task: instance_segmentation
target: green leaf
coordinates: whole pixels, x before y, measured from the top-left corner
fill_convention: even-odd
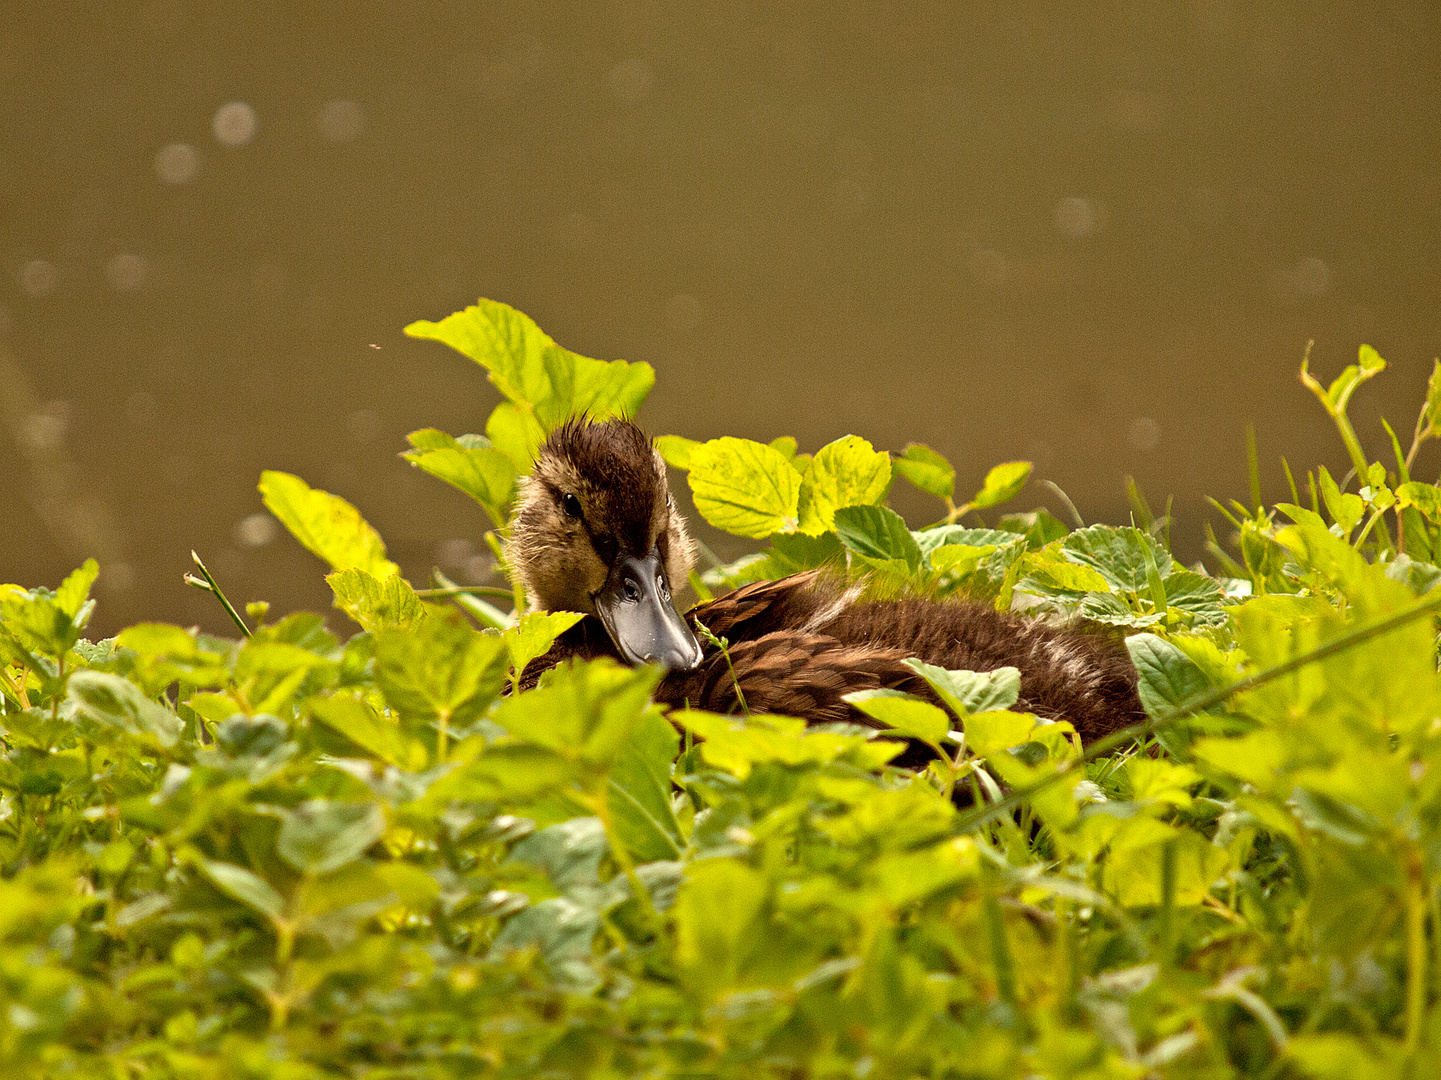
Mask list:
[[[982,489],[973,496],[971,503],[975,509],[983,509],[1008,501],[1020,492],[1029,477],[1032,467],[1030,462],[1019,461],[1000,464],[992,468],[986,476]]]
[[[1118,595],[1108,592],[1090,592],[1082,598],[1077,610],[1083,618],[1104,625],[1133,628],[1150,626],[1165,620],[1165,612],[1151,612],[1143,614],[1136,612]]]
[[[337,802],[324,799],[312,799],[282,813],[282,823],[277,843],[278,854],[292,868],[306,874],[319,875],[334,871],[357,858],[385,832],[385,815],[375,803]]]
[[[452,726],[470,723],[496,697],[502,685],[509,658],[505,643],[497,636],[489,636],[473,629],[457,611],[432,608],[428,618],[408,630],[384,629],[376,634],[376,682],[390,704],[408,718],[424,721],[445,721]]]
[[[424,605],[406,580],[397,573],[380,580],[365,570],[354,568],[328,574],[326,580],[334,595],[334,605],[366,630],[373,632],[384,628],[402,629],[412,625],[425,616]]]
[[[150,737],[162,747],[175,746],[184,727],[183,722],[172,711],[147,698],[135,684],[116,675],[99,671],[83,670],[72,674],[68,684],[68,701],[77,714],[99,724]]]
[[[674,908],[676,924],[676,962],[692,983],[707,989],[723,987],[733,982],[756,938],[753,926],[760,918],[768,890],[766,878],[759,872],[731,859],[710,859],[689,866]]]
[[[844,695],[844,699],[866,715],[895,730],[933,745],[938,746],[950,730],[950,719],[944,710],[931,703],[896,691],[880,689],[859,691]]]
[[[306,548],[326,562],[335,570],[361,569],[380,579],[399,572],[399,568],[386,558],[385,546],[379,535],[350,503],[335,495],[310,487],[298,477],[283,472],[264,471],[259,486],[265,505]]]
[[[695,450],[703,444],[694,440],[674,435],[661,435],[654,440],[655,447],[667,464],[675,468],[688,471],[691,467],[692,458]]]
[[[689,481],[697,509],[710,524],[736,535],[756,538],[796,530],[801,479],[785,457],[772,447],[745,439],[726,437],[702,444],[692,450]]]
[[[903,662],[923,678],[942,701],[959,717],[964,718],[967,714],[1009,709],[1019,699],[1020,675],[1018,668],[1008,666],[985,672],[946,669],[911,657]]]
[[[554,668],[536,689],[508,698],[492,713],[492,720],[518,739],[547,748],[567,759],[596,768],[608,767],[628,740],[630,733],[650,707],[650,694],[663,672],[653,665],[630,669],[606,659]]]
[[[1441,426],[1441,359],[1433,360],[1433,369],[1428,380],[1426,399],[1422,414],[1424,425]]]
[[[650,712],[641,717],[611,769],[607,802],[615,835],[637,863],[680,858],[686,845],[671,802],[671,766],[679,749],[679,737],[673,726],[660,713]]]
[[[201,858],[197,861],[197,865],[208,879],[225,894],[272,920],[279,920],[284,910],[284,900],[269,883],[251,871],[234,864]]]
[[[533,660],[548,652],[555,640],[583,618],[584,614],[573,612],[530,612],[521,617],[515,626],[506,630],[502,635],[509,652],[511,665],[518,675]]]
[[[1155,906],[1162,904],[1163,861],[1166,845],[1170,844],[1174,870],[1174,903],[1178,906],[1200,905],[1209,893],[1210,887],[1225,870],[1229,862],[1228,853],[1191,830],[1176,830],[1150,819],[1132,819],[1113,839],[1102,877],[1103,886],[1124,907]]]
[[[394,721],[381,716],[362,699],[350,694],[338,694],[332,697],[315,697],[308,702],[312,717],[344,736],[373,757],[407,771],[418,771],[428,765],[429,755],[423,744],[406,736]]]
[[[401,455],[413,465],[450,484],[471,497],[484,508],[497,527],[504,526],[508,518],[517,478],[517,471],[510,458],[501,450],[490,448],[466,448],[456,446],[441,448],[418,447]]]
[[[913,573],[919,569],[923,561],[921,551],[902,518],[889,508],[874,506],[854,506],[836,510],[834,516],[836,531],[843,545],[849,550],[867,559],[876,561],[899,560]]]
[[[874,450],[870,443],[858,436],[847,436],[825,446],[814,455],[803,477],[798,498],[799,532],[814,536],[831,530],[836,509],[845,507],[877,504],[884,500],[891,484],[891,464],[887,454]]]
[[[99,573],[98,563],[93,558],[86,560],[83,565],[70,573],[61,584],[55,595],[55,601],[73,620],[77,620],[89,596],[90,590]]]
[[[546,432],[529,407],[502,401],[491,413],[486,424],[486,434],[492,446],[506,455],[520,476],[531,472],[539,447],[545,442]]]
[[[1167,607],[1181,612],[1187,617],[1188,624],[1193,627],[1202,626],[1220,627],[1227,624],[1228,618],[1225,607],[1229,602],[1217,580],[1208,576],[1185,570],[1175,570],[1163,580],[1165,599]]]
[[[1034,715],[1006,710],[991,710],[966,716],[963,722],[966,739],[966,748],[975,755],[989,758],[1001,752],[1023,744],[1029,740],[1037,725],[1037,719]]]
[[[955,469],[947,459],[924,444],[909,443],[902,454],[890,462],[893,471],[921,490],[938,498],[949,499],[954,495]]]
[[[1127,638],[1126,645],[1139,676],[1138,694],[1148,714],[1153,718],[1179,706],[1191,698],[1210,689],[1210,684],[1199,668],[1176,646],[1151,633],[1139,633]]]
[[[438,322],[418,321],[404,328],[408,336],[441,341],[484,366],[494,384],[508,400],[529,410],[544,430],[550,430],[573,415],[585,415],[598,420],[618,416],[633,416],[654,384],[654,371],[647,363],[601,362],[562,349],[526,315],[504,304],[484,299]]]
[[[1322,465],[1318,470],[1319,486],[1328,514],[1342,529],[1344,533],[1349,533],[1360,521],[1364,513],[1364,502],[1358,495],[1342,493],[1326,468]]]
[[[1154,566],[1163,580],[1172,572],[1173,562],[1168,552],[1151,535],[1132,527],[1121,528],[1099,525],[1072,532],[1062,544],[1061,552],[1068,561],[1098,570],[1117,591],[1138,595],[1146,595],[1150,589],[1149,567]]]

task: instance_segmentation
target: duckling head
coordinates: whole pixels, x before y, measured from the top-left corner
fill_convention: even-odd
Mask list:
[[[656,662],[676,671],[697,667],[703,654],[692,630],[678,614],[672,600],[672,583],[684,583],[695,559],[695,546],[670,495],[663,459],[638,427],[628,421],[573,418],[554,430],[540,449],[531,476],[523,480],[508,547],[510,563],[533,601],[542,609],[577,611],[598,616],[624,660],[630,663]]]

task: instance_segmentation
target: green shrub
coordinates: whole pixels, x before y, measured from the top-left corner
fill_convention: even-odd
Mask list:
[[[1345,413],[1352,389],[1385,365],[1364,347],[1359,362],[1326,389],[1302,372],[1343,433],[1360,490],[1319,469],[1289,505],[1231,507],[1236,552],[1221,578],[1175,564],[1142,502],[1134,526],[1069,529],[1045,512],[996,516],[1027,480],[1026,463],[997,465],[978,494],[957,503],[951,464],[923,445],[889,455],[852,436],[805,455],[792,440],[660,440],[711,524],[767,542],[759,554],[695,579],[700,594],[840,559],[879,592],[955,596],[1084,616],[1127,633],[1150,723],[1082,753],[1068,727],[1014,712],[1015,675],[925,671],[947,706],[877,695],[857,704],[941,755],[920,775],[889,767],[897,746],[858,726],[809,730],[789,718],[660,711],[649,699],[658,673],[599,661],[556,671],[534,690],[507,694],[511,678],[575,617],[507,612],[490,590],[413,589],[354,507],[281,472],[261,478],[266,506],[330,568],[336,606],[363,629],[342,642],[312,613],[269,622],[264,604],[237,613],[238,641],[147,623],[95,644],[85,640],[93,560],[55,589],[0,586],[0,1073],[7,1077],[615,1076],[861,1077],[1432,1076],[1441,1042],[1435,960],[1441,844],[1441,695],[1435,641],[1441,491],[1408,475],[1441,410],[1441,379],[1434,376],[1409,455],[1391,435],[1392,466],[1368,461]],[[487,302],[410,333],[447,342],[483,365],[505,398],[479,436],[416,431],[407,459],[476,499],[490,519],[496,557],[515,488],[547,429],[572,413],[633,414],[654,382],[649,366],[576,357],[505,305]],[[938,524],[913,532],[884,502],[897,476],[943,501]],[[990,527],[961,522],[989,510]]]

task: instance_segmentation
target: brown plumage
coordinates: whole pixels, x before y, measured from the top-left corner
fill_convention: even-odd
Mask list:
[[[720,650],[706,645],[694,666],[676,662],[656,690],[657,701],[723,712],[738,710],[737,684],[750,712],[790,714],[812,722],[869,721],[842,699],[844,694],[863,689],[892,688],[929,696],[925,682],[902,662],[912,656],[946,668],[985,671],[1011,665],[1021,670],[1020,710],[1071,722],[1086,743],[1145,718],[1136,693],[1136,673],[1124,649],[1109,638],[961,600],[857,600],[858,591],[817,570],[745,586],[690,610],[685,618],[728,640],[729,663]],[[671,581],[689,572],[693,546],[668,494],[663,466],[633,424],[612,422],[568,425],[554,432],[540,452],[535,475],[544,479],[529,481],[512,528],[511,557],[540,606],[597,613],[596,598],[610,573],[605,564],[654,547]],[[533,685],[543,671],[569,658],[623,655],[600,618],[586,618],[560,638],[550,652],[527,667],[521,684]],[[559,589],[546,564],[589,565],[587,583],[571,587],[564,603],[553,602]],[[563,517],[568,486],[588,492],[583,529],[569,527]],[[626,492],[606,488],[622,477]]]

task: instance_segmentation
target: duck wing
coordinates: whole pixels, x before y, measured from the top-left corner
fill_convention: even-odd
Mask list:
[[[843,592],[817,571],[807,571],[779,579],[750,583],[715,599],[695,606],[685,616],[693,623],[701,623],[714,634],[734,641],[759,638],[771,633],[787,630],[795,632],[808,631],[835,614],[831,609]]]

